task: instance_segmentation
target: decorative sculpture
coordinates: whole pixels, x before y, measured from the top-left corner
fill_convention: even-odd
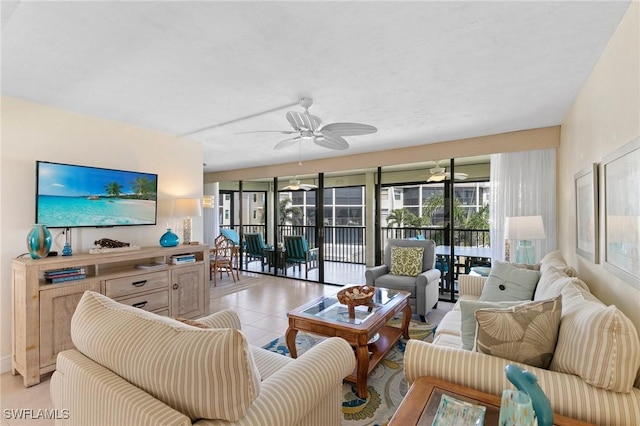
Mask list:
[[[105,238],[104,238],[94,241],[94,244],[101,247],[102,248],[113,248],[128,247],[132,244],[128,243],[119,241],[111,239]]]
[[[528,394],[531,399],[534,410],[537,418],[538,426],[553,426],[553,414],[550,402],[540,387],[536,376],[529,371],[525,370],[514,364],[508,364],[505,368],[506,377],[517,389],[523,391]]]

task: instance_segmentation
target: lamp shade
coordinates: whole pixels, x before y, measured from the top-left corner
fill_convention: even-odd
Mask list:
[[[543,216],[519,216],[517,217],[506,217],[505,226],[505,239],[514,240],[541,240],[546,238],[542,217]]]
[[[175,200],[175,206],[174,215],[180,217],[194,217],[201,216],[201,208],[200,199],[194,198],[180,198]]]

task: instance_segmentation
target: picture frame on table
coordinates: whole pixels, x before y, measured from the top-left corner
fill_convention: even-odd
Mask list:
[[[594,263],[598,263],[599,259],[598,240],[599,240],[598,211],[598,164],[594,163],[574,175],[576,211],[576,253]]]
[[[640,289],[640,189],[638,185],[640,181],[640,137],[636,137],[604,158],[601,167],[602,183],[604,191],[603,197],[604,231],[604,256],[603,263],[605,268],[634,287]]]

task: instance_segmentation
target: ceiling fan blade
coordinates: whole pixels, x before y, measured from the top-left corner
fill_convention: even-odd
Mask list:
[[[290,146],[301,140],[301,136],[296,136],[296,137],[284,140],[279,142],[274,146],[274,150],[280,150]]]
[[[260,130],[256,131],[252,131],[240,132],[234,134],[242,134],[261,133],[273,133],[290,134],[294,134],[298,133],[297,131],[283,130]]]
[[[308,184],[300,184],[299,187],[301,189],[308,191],[312,189],[317,189],[317,187],[316,185]]]
[[[303,113],[292,111],[286,113],[286,117],[293,129],[299,131],[303,131],[307,130],[314,131],[322,126],[322,122],[320,118],[316,116],[307,113]]]
[[[463,180],[467,179],[468,175],[469,174],[463,173],[454,173],[454,178],[457,180]]]
[[[349,136],[362,135],[369,134],[377,132],[377,128],[369,125],[357,123],[343,122],[339,123],[330,123],[320,128],[319,132],[329,132],[334,135],[341,136]]]
[[[314,143],[320,146],[331,149],[338,150],[345,150],[349,148],[349,145],[345,139],[340,136],[333,135],[329,133],[327,133],[320,136],[316,136],[314,139]]]
[[[438,175],[433,175],[428,178],[427,181],[428,182],[442,182],[446,178],[444,174],[436,174]]]

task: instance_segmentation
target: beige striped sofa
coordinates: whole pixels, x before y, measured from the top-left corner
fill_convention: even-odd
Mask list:
[[[599,425],[640,425],[640,345],[637,332],[630,320],[613,306],[607,307],[592,295],[585,284],[575,276],[575,271],[566,264],[557,251],[543,258],[539,266],[541,275],[534,293],[534,300],[543,300],[562,294],[562,310],[558,339],[549,370],[516,363],[537,376],[541,387],[550,400],[554,412]],[[462,349],[460,300],[477,300],[481,294],[486,278],[478,276],[459,276],[459,300],[452,311],[446,314],[437,329],[433,344],[411,339],[406,345],[404,370],[409,384],[421,376],[431,376],[477,389],[492,394],[501,395],[503,389],[513,388],[506,378],[503,368],[512,361],[479,352]]]
[[[61,352],[49,385],[54,407],[69,415],[55,421],[60,425],[174,426],[191,425],[339,425],[341,421],[342,380],[355,369],[355,357],[349,344],[341,338],[329,338],[316,345],[298,359],[292,359],[248,344],[240,329],[240,321],[234,311],[225,310],[197,320],[210,328],[201,328],[118,303],[98,293],[88,291],[84,293],[72,318],[71,333],[76,349]]]

